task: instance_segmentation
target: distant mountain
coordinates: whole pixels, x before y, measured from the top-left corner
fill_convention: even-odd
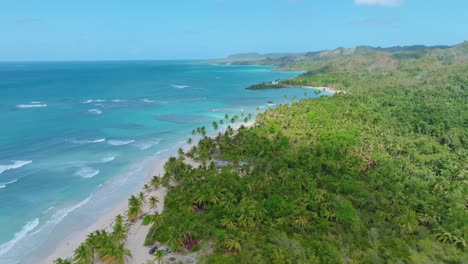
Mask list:
[[[220,60],[215,61],[216,63],[227,64],[245,64],[274,65],[279,67],[279,69],[307,69],[313,72],[325,72],[341,70],[360,70],[364,69],[373,70],[391,70],[398,66],[398,60],[403,59],[419,59],[425,57],[432,57],[437,56],[447,61],[457,60],[460,61],[467,61],[468,42],[466,41],[460,44],[452,46],[443,45],[433,46],[416,45],[410,46],[381,47],[361,46],[350,48],[341,47],[333,50],[318,51],[303,53],[271,53],[267,54],[251,53],[236,54]]]
[[[217,60],[214,60],[220,63],[228,63],[243,62],[256,61],[272,59],[277,59],[285,57],[294,56],[302,56],[306,53],[268,53],[264,54],[252,52],[253,53],[243,53],[235,54],[231,55],[226,58]]]

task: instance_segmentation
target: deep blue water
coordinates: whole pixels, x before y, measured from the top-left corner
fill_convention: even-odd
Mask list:
[[[210,127],[212,122],[223,118],[224,114],[256,113],[256,108],[266,109],[270,100],[276,103],[285,102],[284,95],[311,98],[315,93],[301,89],[287,89],[260,91],[250,91],[243,88],[255,83],[296,76],[299,72],[276,72],[271,67],[204,65],[190,62],[172,61],[150,62],[78,62],[56,63],[0,63],[0,263],[13,263],[51,248],[63,238],[64,234],[85,227],[107,210],[137,189],[146,178],[154,161],[175,153],[177,149],[190,135],[191,130],[202,125]]]

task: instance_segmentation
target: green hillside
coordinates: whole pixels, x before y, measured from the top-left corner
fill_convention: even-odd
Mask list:
[[[158,241],[169,244],[175,251],[192,240],[198,240],[202,246],[212,242],[214,253],[201,257],[203,263],[466,263],[468,256],[466,249],[468,230],[468,165],[467,161],[468,147],[468,42],[454,47],[377,49],[364,47],[306,54],[301,56],[259,61],[265,64],[275,63],[283,69],[299,69],[308,71],[295,79],[283,80],[284,84],[328,86],[347,91],[347,93],[279,106],[258,116],[256,126],[249,129],[242,128],[236,133],[230,130],[214,139],[205,138],[187,154],[168,160],[164,183],[174,182],[166,198],[166,209],[147,236],[147,243]],[[208,164],[211,157],[236,163],[243,161],[249,164],[226,167],[219,173],[213,164],[196,169],[183,164],[187,156]],[[237,167],[244,167],[244,174],[237,174]]]

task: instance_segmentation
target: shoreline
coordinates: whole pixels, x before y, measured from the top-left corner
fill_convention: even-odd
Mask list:
[[[299,88],[308,89],[312,89],[318,91],[326,92],[332,95],[339,94],[345,94],[348,92],[331,87],[325,86],[317,86],[319,87],[309,86],[293,85],[278,83],[261,83],[259,84],[252,85],[246,88],[248,90],[257,90],[278,89]]]
[[[66,236],[52,252],[40,256],[39,264],[50,264],[58,258],[64,259],[69,257],[72,258],[74,251],[81,243],[85,241],[88,234],[97,230],[103,229],[110,232],[115,218],[118,214],[125,215],[128,206],[127,201],[128,197],[125,197],[123,200],[115,204],[110,211],[101,216],[91,225],[83,229],[74,232]],[[128,258],[128,264],[140,264],[154,257],[148,253],[148,249],[144,244],[145,239],[150,227],[142,225],[142,220],[138,219],[135,223],[130,224],[127,237],[125,241],[125,245],[132,253],[132,258]],[[153,165],[151,169],[147,172],[146,179],[137,189],[136,194],[143,190],[143,186],[150,180],[152,176],[164,175],[164,165],[171,156],[177,155],[178,146],[177,142],[174,146],[175,152],[167,154],[168,156],[157,160]],[[161,214],[164,208],[165,197],[167,193],[167,189],[161,186],[157,190],[153,190],[147,193],[147,196],[156,196],[158,200],[157,212]],[[255,119],[246,123],[240,122],[236,124],[231,124],[231,127],[235,130],[239,129],[243,124],[246,128],[255,125]],[[185,152],[189,151],[192,147],[197,145],[201,138],[197,137],[198,138],[193,140],[192,144],[184,143],[180,146]],[[215,137],[218,133],[223,133],[227,129],[227,125],[208,137]],[[142,211],[143,214],[154,212],[145,204]],[[179,253],[170,253],[171,257],[177,256]]]
[[[346,94],[346,91],[340,90],[332,87],[322,86],[317,87],[309,86],[300,86],[297,88],[301,88],[317,90],[324,92],[330,93],[331,95],[340,94]]]

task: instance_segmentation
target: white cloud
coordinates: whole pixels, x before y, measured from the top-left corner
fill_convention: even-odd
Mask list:
[[[402,0],[354,0],[355,4],[360,5],[381,6],[397,6],[401,4]]]

